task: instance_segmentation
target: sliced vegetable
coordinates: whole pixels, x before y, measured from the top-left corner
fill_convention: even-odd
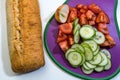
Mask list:
[[[101,44],[104,43],[105,39],[105,38],[104,34],[98,31],[97,30],[96,35],[93,39],[97,44]]]
[[[83,73],[87,74],[91,74],[93,71],[93,69],[88,70],[83,67],[82,68]]]
[[[111,55],[109,51],[106,49],[102,49],[101,52],[102,52],[110,59],[111,59]]]
[[[96,65],[94,65],[88,62],[85,63],[87,67],[88,66],[91,70],[92,69],[96,67]]]
[[[76,51],[72,48],[71,48],[67,50],[65,54],[65,58],[67,59],[68,58],[68,54],[71,52],[75,52]]]
[[[89,25],[85,25],[81,27],[80,32],[80,36],[84,39],[91,39],[95,34],[95,30]]]
[[[87,47],[84,47],[85,51],[85,56],[86,60],[92,60],[93,58],[93,53],[91,49]]]
[[[88,41],[83,41],[89,45],[93,52],[97,49],[98,46],[95,41],[91,40],[86,40]]]
[[[69,6],[66,4],[64,4],[59,7],[57,9],[55,13],[55,18],[58,22],[63,23],[65,23],[67,20],[69,13]]]
[[[102,72],[104,69],[104,67],[102,66],[97,66],[95,69],[96,72]]]
[[[71,48],[76,48],[83,53],[85,52],[84,47],[83,47],[79,44],[74,44],[74,46],[73,44]]]
[[[88,61],[92,64],[97,65],[102,61],[102,58],[100,54],[98,54],[95,56],[94,57],[91,61]]]
[[[101,66],[105,66],[108,62],[107,56],[102,52],[100,50],[101,57],[102,55],[102,60],[100,64],[98,65]]]
[[[109,64],[105,65],[104,70],[109,70],[110,69],[112,65],[110,59],[108,59],[108,63]]]
[[[75,66],[79,66],[80,65],[82,61],[82,57],[80,53],[76,52],[70,52],[68,55],[68,60],[70,64],[74,67]]]
[[[77,43],[79,42],[80,38],[79,31],[76,31],[75,35],[74,36],[74,42]]]
[[[80,30],[80,25],[78,24],[75,25],[77,26],[74,26],[73,34],[75,35],[76,32]]]

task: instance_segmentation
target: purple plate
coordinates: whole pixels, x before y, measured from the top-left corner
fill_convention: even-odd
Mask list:
[[[46,49],[48,53],[48,54],[55,64],[59,66],[61,69],[70,74],[77,77],[87,79],[93,79],[91,80],[95,79],[99,80],[100,78],[100,80],[109,79],[113,77],[118,73],[119,73],[120,69],[120,42],[119,37],[120,33],[118,31],[118,27],[116,18],[116,14],[117,2],[119,1],[115,0],[70,0],[65,2],[67,3],[67,4],[74,7],[78,4],[81,3],[87,5],[93,3],[97,4],[98,5],[102,8],[102,10],[106,12],[110,19],[110,24],[108,24],[108,28],[111,36],[116,40],[114,41],[118,44],[112,48],[108,50],[111,52],[112,57],[111,62],[112,60],[112,66],[110,70],[104,71],[99,73],[95,72],[92,72],[94,73],[88,75],[84,74],[81,70],[81,68],[72,68],[65,58],[64,54],[59,47],[59,46],[56,42],[58,32],[58,28],[59,22],[58,24],[54,17],[54,16],[51,18],[46,27],[44,34],[44,42]]]

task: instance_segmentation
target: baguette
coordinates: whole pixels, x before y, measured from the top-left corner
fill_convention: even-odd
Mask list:
[[[6,3],[7,21],[8,38],[8,42],[9,52],[11,62],[11,66],[14,72],[19,73],[25,73],[33,71],[38,69],[43,66],[44,66],[45,62],[44,58],[44,54],[42,44],[42,30],[40,14],[38,2],[38,0],[7,0]]]

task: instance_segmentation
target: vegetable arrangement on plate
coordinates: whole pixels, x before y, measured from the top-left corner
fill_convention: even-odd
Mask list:
[[[65,57],[72,67],[76,68],[77,67],[81,67],[82,71],[86,74],[90,74],[94,71],[98,72],[102,72],[104,70],[108,70],[110,69],[112,65],[111,60],[111,52],[110,54],[109,50],[105,49],[106,47],[112,48],[116,44],[113,38],[110,35],[107,26],[110,22],[109,18],[105,12],[97,5],[93,3],[93,4],[88,5],[88,6],[81,4],[76,5],[76,7],[71,7],[66,4],[61,5],[56,11],[55,16],[56,20],[60,23],[59,28],[57,40],[57,42],[59,45],[61,49],[65,54]],[[104,49],[101,49],[101,47],[104,48]]]

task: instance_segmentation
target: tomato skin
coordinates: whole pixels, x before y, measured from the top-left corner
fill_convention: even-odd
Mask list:
[[[107,14],[103,12],[100,12],[97,17],[96,19],[96,23],[106,23],[106,24],[110,23],[110,22],[109,18]]]
[[[70,10],[67,21],[69,23],[75,21],[73,20],[77,18],[77,9],[76,8],[70,7]]]
[[[88,22],[85,14],[81,14],[80,18],[79,16],[79,21],[80,25],[88,24]]]
[[[96,4],[92,3],[94,4],[90,4],[88,7],[91,11],[97,14],[101,12],[102,11],[100,7]]]
[[[68,41],[66,40],[59,42],[59,45],[62,51],[65,52],[69,49]]]
[[[72,23],[64,23],[66,24],[61,24],[59,27],[60,30],[65,34],[72,34],[73,28],[73,27]]]
[[[70,46],[74,44],[74,39],[73,35],[68,35],[68,42]]]

